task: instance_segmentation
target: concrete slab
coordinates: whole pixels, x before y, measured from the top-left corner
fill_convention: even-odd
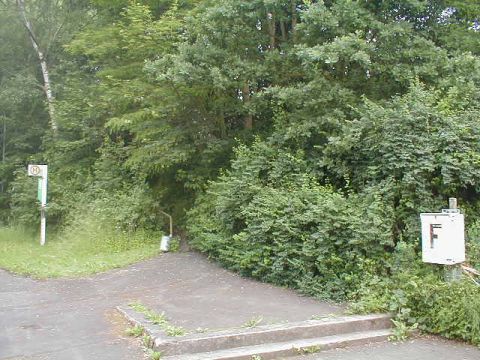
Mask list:
[[[392,333],[392,326],[390,314],[382,314],[343,316],[313,320],[267,325],[260,325],[249,328],[233,328],[228,330],[200,333],[188,333],[181,336],[170,336],[158,325],[152,322],[146,315],[128,307],[117,307],[120,313],[133,325],[141,327],[152,339],[153,349],[172,359],[204,359],[221,360],[225,359],[250,360],[253,355],[261,355],[262,359],[275,359],[283,354],[295,355],[300,349],[318,347],[323,349],[349,346],[355,344],[386,340]]]
[[[159,281],[164,285],[151,294],[146,294],[142,297],[145,305],[157,312],[164,312],[175,325],[184,327],[191,330],[198,328],[219,329],[237,327],[254,318],[263,317],[262,324],[289,321],[309,320],[314,316],[326,316],[334,314],[342,314],[344,310],[343,306],[318,301],[311,298],[301,296],[291,290],[281,288],[251,280],[225,270],[214,263],[206,261],[204,257],[193,253],[186,254],[169,254],[161,260],[161,265],[152,269],[147,263],[142,264],[141,272],[148,275],[152,284]]]

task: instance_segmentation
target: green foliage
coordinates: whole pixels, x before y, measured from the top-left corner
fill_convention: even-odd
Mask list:
[[[196,114],[188,97],[178,96],[181,91],[169,81],[160,83],[153,80],[150,71],[144,72],[144,65],[163,59],[176,52],[184,31],[184,19],[196,1],[165,1],[155,10],[164,9],[160,12],[151,10],[156,6],[131,2],[117,15],[114,23],[99,21],[78,34],[66,47],[74,61],[71,66],[78,68],[78,63],[83,64],[83,71],[78,74],[78,86],[86,87],[91,95],[86,99],[78,98],[75,89],[67,91],[60,107],[76,118],[81,118],[86,123],[78,130],[79,122],[75,122],[75,129],[65,128],[63,132],[73,134],[64,142],[78,148],[85,139],[97,140],[95,144],[89,143],[93,161],[96,168],[95,178],[125,181],[127,177],[136,185],[149,184],[154,190],[150,195],[177,219],[192,197],[192,192],[201,186],[205,178],[213,177],[218,170],[219,164],[224,164],[229,152],[223,152],[230,142],[222,140],[215,143],[210,137],[203,121],[198,122],[191,117]],[[95,136],[86,136],[85,131],[90,132]],[[200,161],[196,156],[206,154]],[[206,116],[204,110],[198,117]]]
[[[480,269],[480,225],[479,221],[473,221],[470,225],[467,230],[467,260],[469,264],[475,268]]]
[[[444,46],[450,49],[474,53],[478,55],[480,50],[479,44],[475,40],[475,35],[478,35],[478,21],[480,14],[480,7],[477,1],[471,0],[462,1],[456,0],[449,0],[444,3],[452,8],[445,16],[441,17],[442,21],[437,25],[438,37],[439,42]]]
[[[367,187],[375,187],[383,194],[384,198],[395,205],[396,226],[399,232],[396,236],[406,236],[413,240],[417,235],[418,221],[417,216],[419,212],[440,209],[450,195],[463,199],[468,212],[474,209],[478,200],[476,184],[480,181],[479,167],[480,139],[476,118],[476,107],[469,105],[469,110],[458,109],[453,101],[446,109],[443,105],[448,101],[416,84],[407,94],[400,98],[393,99],[383,106],[366,100],[364,108],[359,109],[359,118],[346,124],[341,137],[334,137],[326,147],[323,161],[332,179],[337,179],[337,184],[341,184],[345,179],[349,179],[348,186],[356,192],[362,191]]]
[[[412,309],[412,317],[416,319],[419,324],[420,329],[435,333],[439,333],[448,338],[459,338],[464,339],[476,344],[480,344],[480,306],[479,298],[480,292],[480,287],[468,281],[450,284],[446,283],[429,284],[422,281],[417,287],[415,292],[412,291],[407,298],[407,306]]]
[[[465,340],[474,344],[480,344],[480,305],[479,301],[480,287],[466,278],[456,282],[445,282],[443,278],[443,269],[439,266],[422,264],[420,258],[416,253],[415,246],[404,243],[399,243],[390,263],[391,276],[382,278],[366,278],[361,287],[351,298],[355,300],[350,310],[356,313],[364,313],[380,311],[389,311],[395,315],[395,340],[400,340],[412,330],[417,328],[423,331],[442,335],[448,338]]]
[[[39,209],[40,205],[37,199],[38,180],[39,179],[27,176],[27,172],[25,168],[22,167],[15,172],[16,178],[11,185],[10,194],[11,199],[10,223],[21,225],[34,225],[39,224]]]
[[[45,161],[43,140],[49,133],[49,118],[45,98],[44,85],[38,55],[34,50],[27,31],[21,19],[17,3],[13,1],[5,1],[0,4],[0,35],[2,42],[0,53],[0,139],[2,151],[2,164],[0,168],[0,195],[1,222],[6,223],[13,219],[8,212],[12,201],[18,203],[18,199],[11,199],[11,188],[15,186],[16,170],[31,161],[40,162]],[[43,54],[44,59],[50,71],[50,79],[53,85],[53,96],[56,96],[57,82],[54,69],[63,60],[64,54],[61,44],[70,41],[72,35],[88,19],[87,0],[62,2],[44,0],[26,2],[27,15],[33,27],[36,42]],[[16,214],[14,220],[20,219]],[[18,187],[13,191],[19,191]]]
[[[44,274],[78,274],[107,268],[156,253],[164,219],[158,216],[160,209],[173,214],[176,224],[182,224],[188,209],[188,231],[193,245],[235,271],[321,297],[356,300],[356,311],[383,310],[397,313],[397,338],[417,323],[421,329],[478,342],[478,329],[469,321],[477,316],[474,283],[444,284],[435,269],[418,263],[419,212],[440,210],[451,195],[457,197],[468,222],[468,261],[472,267],[480,267],[480,224],[470,220],[480,216],[480,136],[476,116],[480,103],[479,6],[476,1],[374,1],[195,0],[35,1],[26,4],[51,70],[58,132],[50,133],[38,61],[18,17],[14,1],[0,3],[0,142],[5,151],[0,168],[0,216],[3,222],[38,227],[38,208],[35,204],[35,180],[24,175],[27,163],[49,163],[49,229],[57,231],[58,241],[51,241],[43,251],[56,259]],[[24,249],[0,265],[38,274],[42,254],[27,261],[24,254],[31,254],[33,244],[4,241],[8,249]],[[91,270],[78,265],[83,261],[89,264],[93,251],[103,260],[91,263]],[[451,328],[432,312],[432,307],[451,324]],[[55,268],[60,262],[67,270]]]
[[[418,325],[417,323],[414,324],[410,326],[405,323],[405,322],[398,320],[392,319],[393,325],[394,325],[393,332],[393,333],[389,338],[390,341],[403,341],[407,340],[410,335],[413,331],[417,329]]]
[[[359,284],[365,271],[382,273],[387,249],[393,246],[391,236],[390,209],[379,198],[369,194],[344,196],[327,187],[319,185],[301,171],[306,162],[299,157],[275,149],[259,141],[252,149],[240,148],[231,170],[211,186],[207,195],[200,198],[198,207],[190,213],[189,229],[193,245],[221,262],[230,268],[269,282],[296,287],[309,294],[339,299],[343,298]]]
[[[178,237],[174,237],[170,239],[168,251],[171,252],[176,252],[180,251],[180,243],[181,239]]]

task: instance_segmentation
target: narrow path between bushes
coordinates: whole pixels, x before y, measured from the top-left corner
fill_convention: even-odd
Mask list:
[[[190,329],[205,328],[214,329],[240,326],[254,319],[263,323],[301,320],[343,313],[344,307],[299,296],[295,292],[248,280],[224,270],[196,253],[167,254],[121,269],[85,278],[44,280],[40,281],[22,277],[0,270],[0,359],[68,360],[115,359],[143,359],[144,355],[138,343],[124,334],[127,324],[115,310],[116,306],[138,301],[159,312],[163,311],[173,324]],[[394,345],[386,344],[379,349],[389,356],[381,358],[404,360],[400,353],[417,351],[419,359],[428,359],[421,356],[422,351],[427,351],[424,342],[412,342],[393,349]],[[455,353],[458,357],[446,357],[436,356],[435,360],[480,359],[480,350],[460,344],[444,343],[443,348],[458,347],[455,351],[443,351],[445,355]],[[348,352],[339,357],[331,354],[324,359],[349,359]],[[366,347],[366,359],[374,359]],[[434,340],[421,340],[435,345]],[[318,359],[325,357],[318,355]]]

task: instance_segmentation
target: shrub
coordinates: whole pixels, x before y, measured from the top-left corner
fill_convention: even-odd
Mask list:
[[[395,207],[396,238],[415,241],[418,236],[418,213],[439,210],[444,207],[448,198],[453,196],[459,198],[459,205],[471,216],[479,214],[480,150],[480,134],[477,118],[478,110],[458,108],[459,101],[450,99],[426,88],[420,84],[413,84],[408,93],[400,97],[394,97],[389,102],[379,103],[365,100],[363,106],[357,109],[358,118],[344,124],[344,130],[338,137],[331,137],[319,162],[324,165],[323,170],[327,175],[330,182],[335,183],[340,189],[347,178],[349,190],[360,193],[368,187],[375,186]]]
[[[295,287],[308,294],[335,299],[343,299],[360,284],[365,272],[383,274],[388,254],[385,249],[393,248],[389,207],[373,194],[343,196],[327,186],[321,186],[306,175],[290,173],[289,179],[271,169],[282,171],[301,168],[302,160],[297,156],[274,152],[257,143],[256,150],[267,155],[262,159],[249,153],[240,153],[233,170],[211,185],[209,193],[200,199],[196,208],[190,212],[189,230],[192,240],[192,245],[216,259],[229,268],[249,276],[284,286]],[[262,179],[261,173],[268,169],[269,177]],[[250,181],[255,172],[259,176]],[[282,180],[273,181],[272,176]]]
[[[371,277],[366,279],[354,296],[355,300],[351,307],[351,311],[357,313],[364,313],[382,311],[388,311],[393,313],[397,321],[409,326],[417,327],[422,330],[454,339],[462,339],[478,345],[480,344],[480,287],[468,279],[455,282],[447,282],[443,279],[445,275],[443,266],[422,264],[413,244],[400,243],[392,256],[390,266],[392,276],[383,278]]]
[[[414,82],[406,94],[379,103],[365,99],[363,105],[353,110],[359,118],[347,120],[340,115],[337,120],[344,128],[335,133],[320,130],[332,119],[321,115],[315,120],[318,130],[300,131],[304,137],[300,146],[284,140],[289,137],[277,128],[271,137],[263,141],[257,140],[251,147],[239,146],[230,170],[210,185],[189,215],[188,229],[194,246],[232,269],[253,277],[285,286],[295,287],[308,294],[334,299],[348,299],[356,301],[353,309],[360,312],[373,311],[393,311],[405,330],[417,326],[425,330],[478,343],[478,288],[473,282],[445,283],[439,268],[421,263],[418,244],[420,212],[438,211],[445,206],[447,197],[456,196],[468,220],[479,214],[480,206],[478,187],[480,179],[480,133],[474,104],[464,108],[456,98]],[[471,266],[480,267],[480,226],[473,222],[469,227],[468,255]]]

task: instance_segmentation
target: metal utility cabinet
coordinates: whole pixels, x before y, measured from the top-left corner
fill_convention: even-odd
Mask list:
[[[461,263],[465,261],[465,247],[464,224],[464,215],[460,213],[457,209],[445,209],[440,213],[420,213],[422,234],[422,260],[427,263],[450,265]]]

